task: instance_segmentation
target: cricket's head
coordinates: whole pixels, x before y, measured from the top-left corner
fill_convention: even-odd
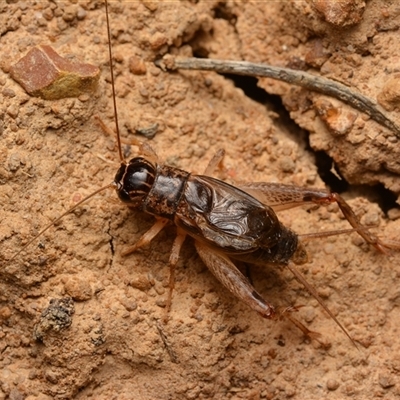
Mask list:
[[[155,178],[156,166],[151,163],[143,157],[135,157],[127,163],[123,162],[117,172],[114,180],[114,184],[119,198],[123,202],[131,207],[139,207],[144,199],[150,191]]]

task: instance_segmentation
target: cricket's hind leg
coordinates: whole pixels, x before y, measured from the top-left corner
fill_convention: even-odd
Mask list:
[[[273,208],[275,212],[311,203],[321,205],[327,205],[333,203],[338,205],[344,216],[357,233],[368,243],[375,247],[379,252],[387,253],[387,249],[400,249],[400,242],[388,241],[379,238],[371,232],[368,227],[364,226],[359,220],[355,213],[348,203],[337,193],[333,193],[323,189],[310,188],[291,185],[286,185],[275,183],[259,182],[261,183],[250,183],[239,185],[241,189],[253,196],[263,203]]]
[[[200,257],[204,263],[210,270],[213,274],[231,293],[267,319],[274,319],[276,316],[275,310],[273,305],[264,300],[260,294],[256,290],[228,257],[215,251],[199,241],[195,241],[195,246]]]
[[[300,329],[304,334],[312,339],[316,339],[320,342],[318,333],[309,330],[299,321],[290,315],[289,311],[296,310],[296,308],[291,307],[282,312],[277,312],[272,304],[263,299],[262,297],[228,257],[216,251],[197,240],[195,244],[196,249],[201,259],[219,281],[235,296],[256,311],[263,317],[269,319],[275,319],[280,316],[285,317]],[[301,273],[297,269],[290,260],[286,266],[305,287],[352,342],[355,346],[355,343],[349,334],[322,300],[314,287],[309,284]]]

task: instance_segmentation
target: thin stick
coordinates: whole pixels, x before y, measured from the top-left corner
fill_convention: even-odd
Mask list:
[[[176,363],[174,364],[178,363],[178,359],[176,354],[169,342],[159,322],[160,321],[155,320],[155,325],[157,329],[163,343],[169,355],[171,362]]]
[[[268,77],[295,85],[336,98],[358,110],[367,114],[374,120],[392,131],[398,137],[400,137],[400,126],[390,119],[378,104],[360,93],[338,82],[302,71],[279,67],[242,61],[234,61],[210,59],[187,58],[175,57],[168,55],[161,60],[156,61],[156,65],[167,70],[183,69],[188,70],[201,70],[214,71],[220,73],[234,74],[250,76]]]

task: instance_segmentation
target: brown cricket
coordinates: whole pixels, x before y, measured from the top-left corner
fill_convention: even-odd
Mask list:
[[[21,249],[12,259],[64,216],[101,191],[113,187],[121,201],[130,207],[155,216],[156,222],[133,246],[125,250],[123,254],[128,254],[149,243],[167,224],[172,223],[177,227],[177,234],[172,246],[169,262],[170,268],[170,293],[167,306],[169,310],[174,279],[174,269],[178,261],[181,248],[187,236],[194,239],[195,247],[201,259],[214,275],[231,293],[265,318],[274,319],[280,315],[271,303],[264,299],[236,266],[236,261],[257,265],[285,265],[317,300],[329,315],[352,341],[350,336],[321,299],[314,288],[307,281],[294,265],[307,262],[306,252],[297,234],[282,224],[275,212],[310,203],[321,205],[336,203],[352,227],[366,242],[383,252],[392,247],[374,235],[360,222],[351,208],[340,195],[326,190],[263,182],[243,184],[236,187],[211,176],[223,158],[223,151],[219,151],[210,162],[203,175],[195,175],[177,168],[159,164],[155,151],[148,144],[135,141],[131,144],[139,145],[139,155],[126,162],[122,154],[115,95],[110,30],[107,1],[105,0],[114,109],[120,165],[113,182],[88,196],[47,226]],[[307,334],[313,333],[289,315],[288,318]],[[318,233],[308,236],[319,237],[340,232]]]

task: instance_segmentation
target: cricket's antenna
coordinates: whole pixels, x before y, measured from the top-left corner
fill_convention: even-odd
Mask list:
[[[108,6],[108,2],[109,1],[105,0],[106,16],[107,26],[108,40],[109,54],[109,58],[111,78],[112,88],[113,100],[114,114],[116,130],[118,149],[118,151],[121,163],[125,162],[122,154],[122,150],[121,143],[119,127],[118,122],[118,118],[116,100],[115,88],[114,79],[114,74],[112,58],[111,39],[110,25],[109,20]]]
[[[9,259],[8,258],[7,262],[11,262],[13,260],[23,251],[29,246],[37,239],[49,229],[57,223],[65,216],[73,211],[88,200],[90,199],[99,193],[109,188],[115,187],[113,183],[99,189],[87,196],[83,199],[70,208],[61,215],[46,226],[35,236],[31,239],[16,253]]]
[[[293,274],[298,281],[303,284],[303,285],[309,292],[317,301],[326,312],[339,327],[357,349],[359,349],[355,341],[344,327],[333,314],[331,311],[323,301],[319,295],[314,287],[308,283],[308,282],[298,269],[297,269],[293,263],[290,262],[286,265]],[[299,326],[294,320],[295,325],[299,327]]]

